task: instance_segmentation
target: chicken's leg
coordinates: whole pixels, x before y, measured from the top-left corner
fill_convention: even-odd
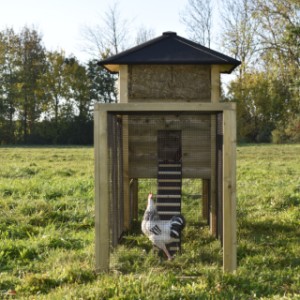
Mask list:
[[[165,244],[164,244],[161,249],[162,249],[167,256],[168,258],[168,260],[172,260],[172,257],[169,252]]]

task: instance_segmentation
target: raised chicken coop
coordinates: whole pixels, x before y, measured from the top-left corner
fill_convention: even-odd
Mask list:
[[[223,249],[223,267],[226,272],[236,270],[236,246],[235,177],[236,118],[235,103],[220,103],[220,73],[231,73],[241,62],[179,36],[173,32],[166,32],[161,36],[104,60],[99,63],[111,72],[119,74],[119,102],[114,104],[96,104],[94,114],[95,124],[94,128],[95,164],[95,197],[96,267],[98,271],[109,270],[110,248],[116,246],[123,232],[129,229],[138,212],[139,179],[156,179],[156,194],[158,214],[162,220],[168,220],[173,216],[181,213],[182,201],[182,180],[193,179],[202,181],[202,210],[201,214],[207,221],[212,235],[221,240]],[[180,239],[167,247],[176,253],[180,247]]]

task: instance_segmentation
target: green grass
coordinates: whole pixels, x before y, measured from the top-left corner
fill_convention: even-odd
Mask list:
[[[250,145],[238,147],[237,175],[238,225],[238,271],[233,274],[223,274],[222,269],[222,250],[219,242],[210,236],[207,226],[200,217],[199,202],[194,195],[199,194],[201,183],[185,181],[183,194],[185,198],[183,207],[188,223],[183,235],[183,252],[171,262],[167,261],[152,248],[146,237],[141,235],[138,222],[133,230],[125,236],[121,244],[111,255],[111,271],[106,274],[94,274],[94,239],[93,148],[0,148],[1,165],[0,174],[0,299],[272,299],[300,299],[300,145]],[[155,190],[156,182],[144,180],[140,185],[140,216],[143,212],[148,191]],[[17,295],[10,295],[14,289]]]

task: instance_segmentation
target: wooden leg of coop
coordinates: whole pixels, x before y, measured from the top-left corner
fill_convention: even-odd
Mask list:
[[[216,116],[212,114],[211,119],[211,168],[210,189],[210,210],[209,208],[210,214],[210,222],[209,220],[211,234],[215,237],[217,237],[217,205],[216,184]]]
[[[130,215],[130,194],[129,167],[129,150],[128,129],[128,116],[124,116],[123,119],[123,188],[124,210],[124,230],[128,230],[129,229],[131,224]]]
[[[208,202],[209,196],[209,180],[203,179],[202,182],[202,218],[208,222],[209,222],[209,200]]]
[[[132,207],[132,216],[133,220],[137,220],[138,218],[138,179],[132,179],[131,185],[131,189]]]
[[[237,266],[236,247],[237,247],[236,234],[236,115],[235,110],[225,110],[223,114],[224,139],[223,146],[223,268],[225,272],[231,272],[235,270]]]
[[[108,175],[108,151],[107,128],[107,115],[106,111],[101,111],[95,110],[94,122],[95,126],[94,134],[95,154],[95,256],[96,262],[95,266],[97,272],[106,271],[109,269],[109,241],[110,237],[109,234],[110,230],[109,225],[109,204]]]

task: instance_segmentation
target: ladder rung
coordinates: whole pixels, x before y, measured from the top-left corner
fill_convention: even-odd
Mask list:
[[[180,212],[176,211],[161,211],[160,210],[159,215],[180,215]]]
[[[160,186],[159,185],[158,190],[181,190],[181,186]]]
[[[158,174],[161,175],[181,175],[181,171],[158,171]]]
[[[181,198],[181,195],[160,195],[158,193],[156,197],[159,198]]]
[[[156,206],[172,207],[174,206],[175,207],[180,207],[181,205],[180,201],[179,203],[173,203],[175,202],[171,203],[156,203]]]
[[[181,164],[160,164],[157,166],[162,167],[181,167]]]
[[[158,182],[173,182],[176,183],[174,182],[180,183],[181,181],[181,179],[158,179]]]

